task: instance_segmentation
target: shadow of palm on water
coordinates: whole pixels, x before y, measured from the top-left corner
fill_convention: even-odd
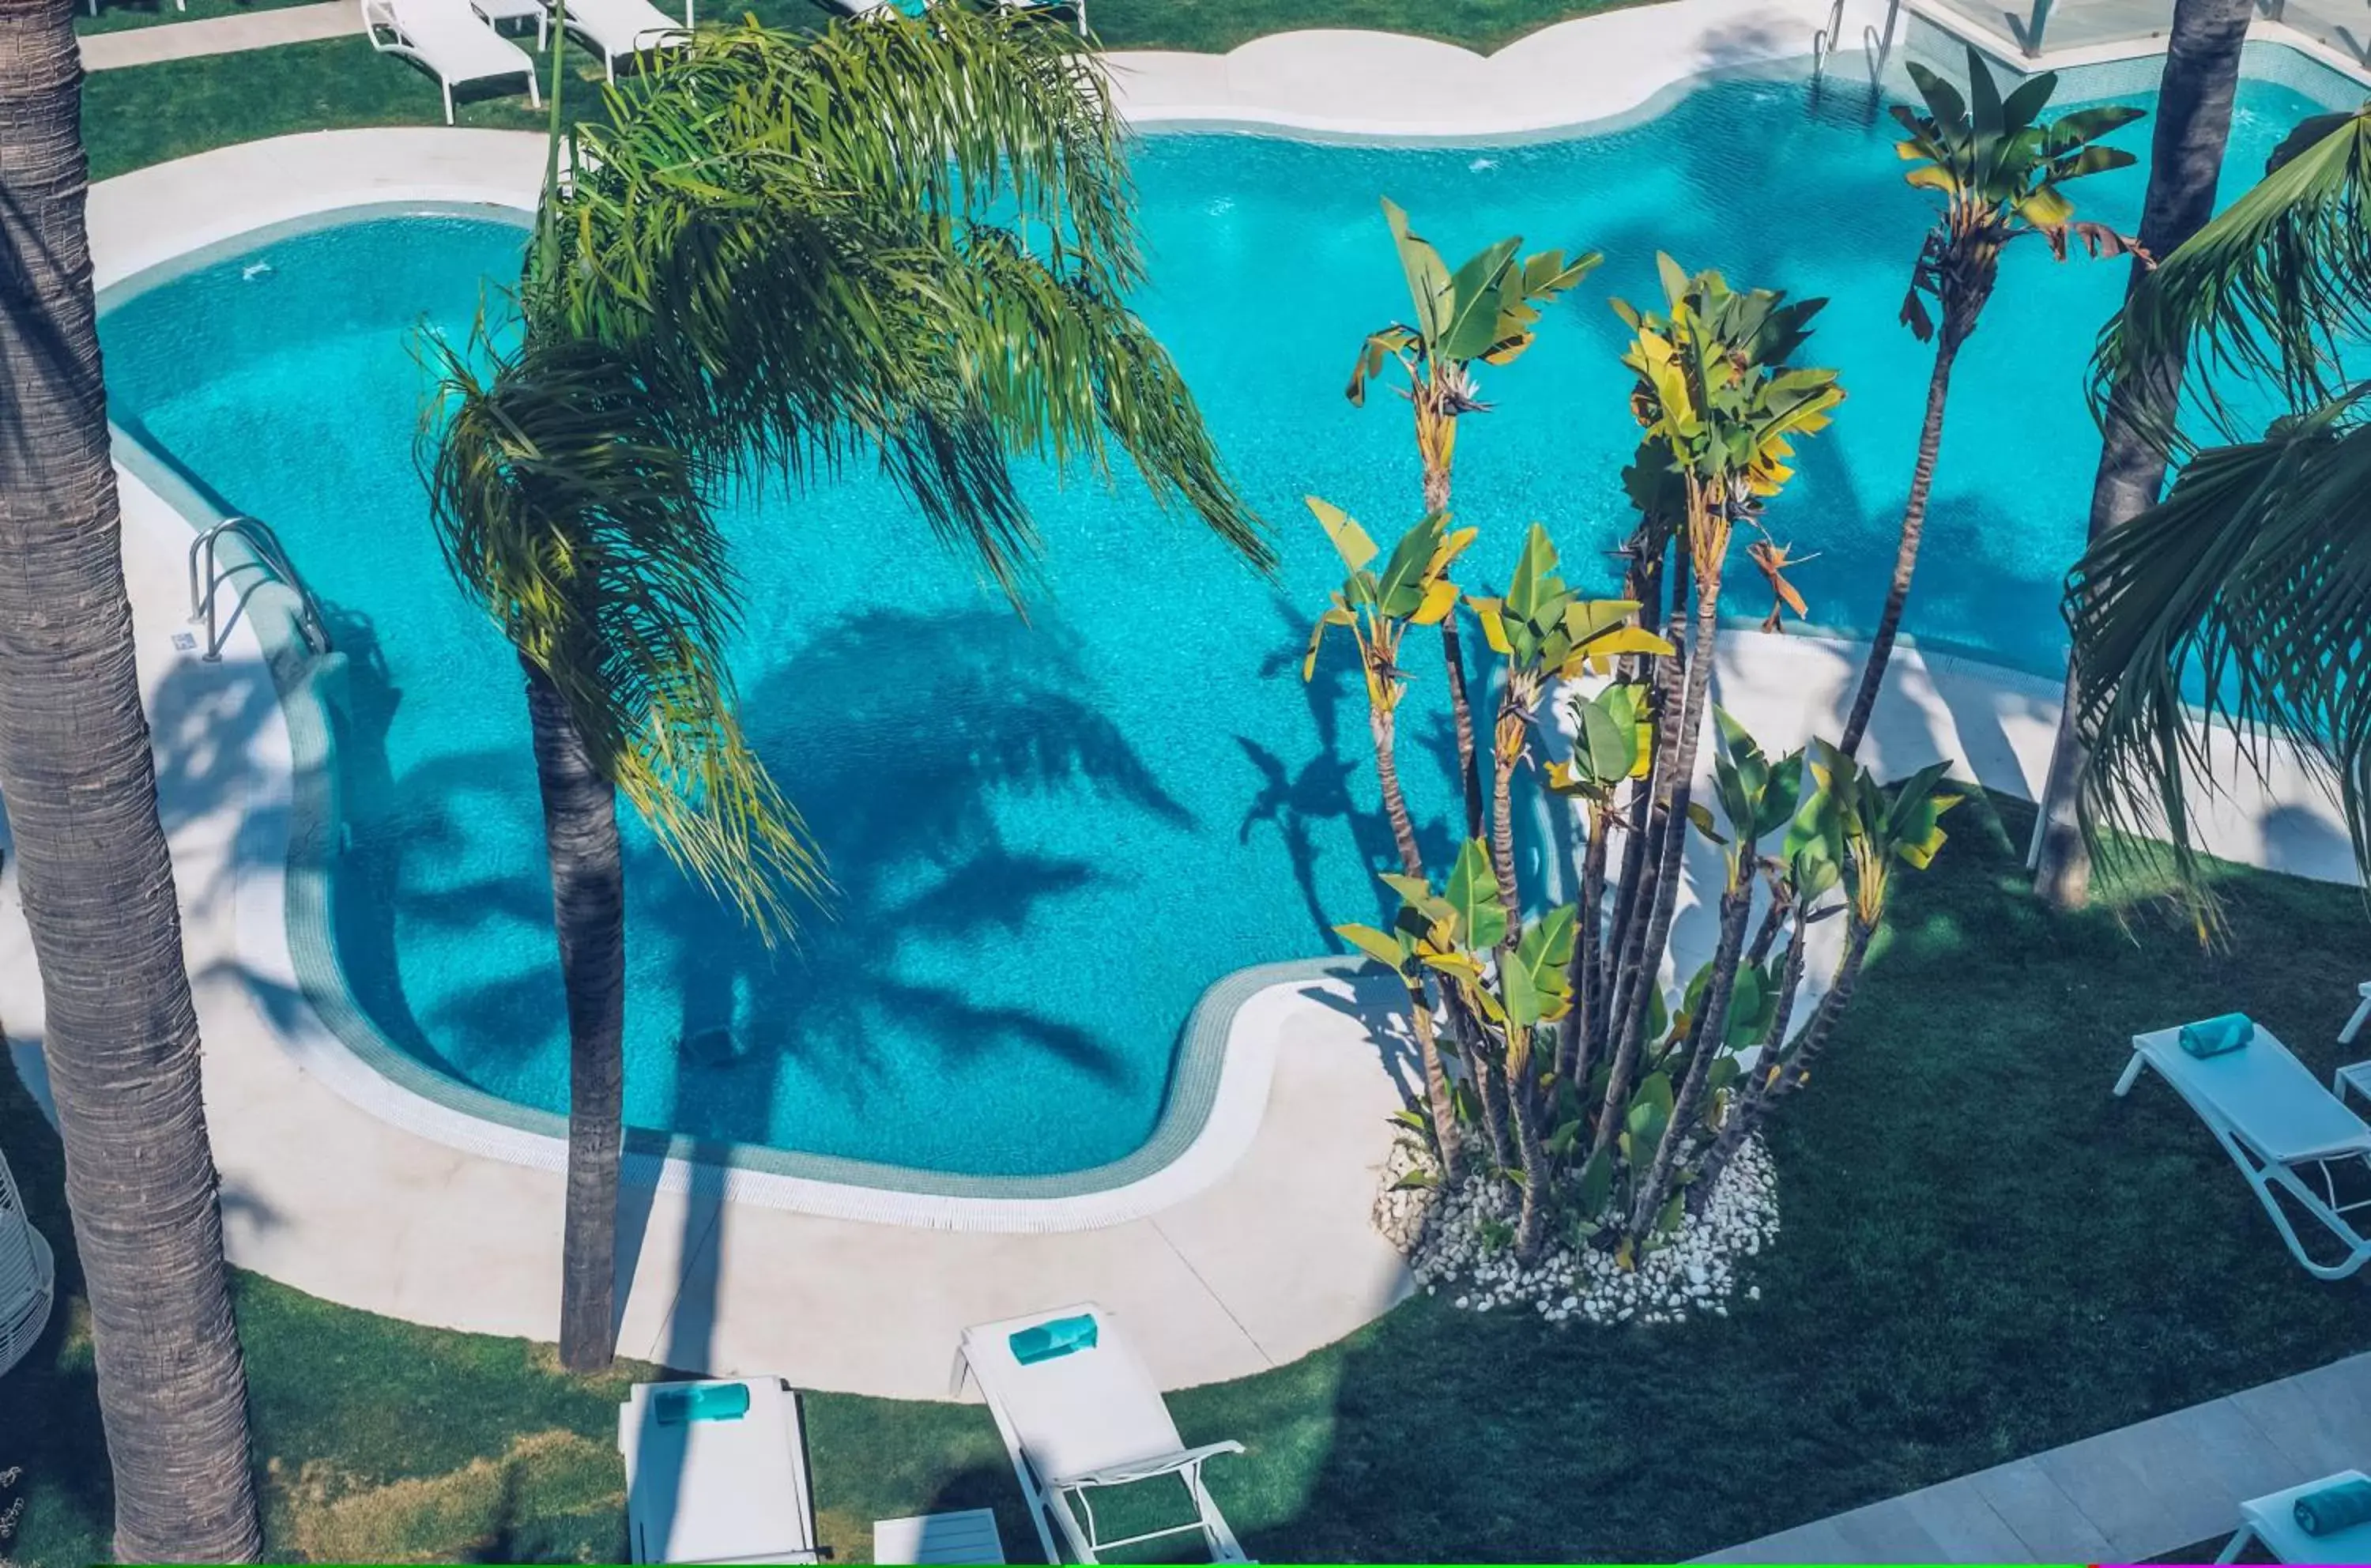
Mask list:
[[[824,907],[808,910],[792,943],[770,951],[734,911],[677,872],[646,835],[628,824],[630,1121],[734,1140],[781,1141],[781,1096],[816,1090],[839,1100],[862,1122],[875,1097],[898,1100],[916,1074],[976,1069],[987,1060],[1034,1060],[1142,1103],[1158,1102],[1143,1060],[1101,1037],[1077,998],[974,983],[1027,955],[1018,940],[1048,906],[1147,875],[1124,855],[1104,860],[1070,819],[1095,799],[1093,821],[1184,833],[1194,821],[1102,712],[1070,635],[990,608],[940,615],[853,614],[825,626],[745,691],[745,722],[758,753],[814,826],[835,881]],[[392,779],[373,744],[400,698],[371,654],[365,623],[342,626],[354,663],[340,763],[354,836],[336,882],[340,951],[364,1011],[409,1049],[489,1088],[533,1058],[558,1062],[561,1009],[523,703],[517,749],[434,755]],[[456,936],[508,929],[513,961],[417,1004],[403,976],[405,930]],[[464,852],[509,837],[500,860]],[[558,1110],[561,1081],[549,1074],[541,1102]]]

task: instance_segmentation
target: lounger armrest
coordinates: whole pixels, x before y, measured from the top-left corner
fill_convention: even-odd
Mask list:
[[[1196,1466],[1220,1454],[1239,1454],[1244,1451],[1242,1443],[1230,1440],[1121,1464],[1058,1481],[1056,1484],[1063,1486],[1116,1486],[1174,1473]]]

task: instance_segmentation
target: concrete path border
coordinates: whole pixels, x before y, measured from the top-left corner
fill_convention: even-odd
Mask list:
[[[2139,1562],[2233,1533],[2244,1501],[2371,1463],[2371,1354],[2366,1354],[1727,1549],[1696,1562],[1768,1563]]]

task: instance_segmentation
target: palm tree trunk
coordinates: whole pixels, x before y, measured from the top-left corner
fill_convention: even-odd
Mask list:
[[[1796,1050],[1787,1056],[1786,1070],[1761,1097],[1760,1107],[1764,1115],[1771,1105],[1806,1082],[1810,1063],[1822,1053],[1834,1027],[1853,997],[1875,927],[1863,925],[1857,917],[1848,913],[1845,949],[1828,991],[1823,995]]]
[[[1395,746],[1395,710],[1370,706],[1371,729],[1375,751],[1379,785],[1387,819],[1401,859],[1403,874],[1414,879],[1425,879],[1426,873],[1421,853],[1396,767]]]
[[[1416,1037],[1443,1183],[1452,1184],[1462,1177],[1460,1141],[1446,1069],[1439,1047],[1429,998],[1421,980],[1409,985],[1412,1032]],[[1405,875],[1421,881],[1427,874],[1397,771],[1395,755],[1395,710],[1370,706],[1371,730],[1375,749],[1378,777],[1385,811]]]
[[[1472,840],[1483,837],[1485,819],[1482,788],[1475,753],[1475,732],[1462,649],[1458,610],[1453,607],[1440,623],[1457,751],[1461,797],[1464,810],[1465,837]],[[1424,502],[1428,515],[1447,512],[1451,491],[1451,478],[1447,468],[1428,465],[1423,478]]]
[[[2138,238],[2145,258],[2163,258],[2196,233],[2211,218],[2227,139],[2246,31],[2253,14],[2251,0],[2176,0],[2162,79],[2148,182]],[[2164,455],[2146,433],[2147,423],[2170,413],[2186,363],[2178,351],[2147,363],[2112,387],[2103,421],[2103,447],[2090,507],[2088,538],[2095,541],[2157,502],[2167,472]],[[2071,666],[2032,849],[2036,891],[2046,904],[2065,911],[2088,903],[2090,868],[2077,813],[2080,782],[2088,756],[2075,731],[2076,676]],[[2128,282],[2127,298],[2145,276],[2148,262],[2136,257]]]
[[[1519,708],[1516,685],[1510,674],[1503,694],[1492,747],[1493,780],[1491,842],[1493,866],[1508,923],[1505,947],[1511,952],[1521,939],[1521,914],[1515,866],[1511,793],[1511,778],[1527,748],[1525,717]]]
[[[555,920],[570,1030],[570,1105],[561,1333],[561,1361],[573,1371],[600,1371],[613,1360],[618,1195],[622,1139],[622,1040],[625,963],[622,859],[613,786],[595,763],[554,685],[522,657],[553,892]]]
[[[1856,756],[1871,716],[1897,637],[1915,569],[1942,433],[1952,367],[1965,334],[1948,309],[1938,330],[1922,429],[1909,492],[1901,524],[1896,562],[1888,594],[1839,746],[1846,756]]]
[[[1509,1117],[1522,1173],[1515,1248],[1518,1258],[1528,1262],[1537,1254],[1546,1211],[1544,1196],[1549,1179],[1546,1160],[1531,1104],[1530,1080],[1537,1076],[1531,1070],[1531,1053],[1528,1048],[1519,1054],[1509,1041]]]
[[[1559,1081],[1573,1084],[1577,1093],[1584,1093],[1594,1036],[1589,1022],[1597,1009],[1595,993],[1598,987],[1600,928],[1607,860],[1607,813],[1594,804],[1589,811],[1589,840],[1583,854],[1574,948],[1567,973],[1572,1002],[1564,1019],[1559,1021],[1556,1069]]]
[[[1636,952],[1625,957],[1627,977],[1619,977],[1611,1073],[1591,1149],[1592,1156],[1610,1144],[1620,1127],[1637,1062],[1643,1047],[1649,988],[1655,986],[1675,910],[1686,838],[1686,812],[1716,652],[1719,573],[1703,573],[1695,582],[1696,605],[1677,729],[1668,742],[1669,772],[1658,774],[1659,790],[1665,793],[1653,813],[1661,822],[1652,881],[1645,894],[1651,901]]]
[[[66,1193],[88,1300],[98,1398],[113,1478],[116,1553],[125,1561],[253,1561],[262,1550],[251,1474],[244,1371],[226,1286],[217,1190],[202,1099],[199,1033],[182,955],[173,869],[157,812],[154,763],[134,661],[85,225],[87,166],[79,131],[80,65],[69,0],[0,10],[0,372],[6,392],[0,455],[0,778],[48,1014],[44,1055],[64,1144]]]
[[[1782,978],[1777,1009],[1751,1077],[1740,1080],[1740,1089],[1720,1133],[1702,1163],[1692,1202],[1708,1198],[1725,1167],[1758,1124],[1776,1060],[1785,1044],[1806,966],[1808,928],[1798,920],[1792,927]]]
[[[1644,1181],[1638,1183],[1629,1229],[1632,1238],[1644,1239],[1665,1204],[1674,1167],[1703,1101],[1712,1062],[1726,1043],[1727,1020],[1752,902],[1752,881],[1741,890],[1728,892],[1723,900],[1712,973],[1690,1032],[1687,1066],[1671,1114]]]

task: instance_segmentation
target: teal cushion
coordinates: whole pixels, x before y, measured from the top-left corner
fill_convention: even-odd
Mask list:
[[[909,17],[921,18],[929,9],[930,0],[890,0],[900,13]]]
[[[1095,1347],[1098,1336],[1096,1321],[1090,1313],[1049,1320],[1012,1333],[1007,1343],[1016,1361],[1026,1366]]]
[[[748,1387],[743,1382],[705,1384],[661,1390],[652,1398],[658,1424],[664,1426],[681,1425],[698,1422],[737,1421],[745,1416],[751,1403]]]
[[[2293,1512],[2298,1527],[2310,1536],[2324,1537],[2371,1521],[2371,1482],[2352,1480],[2309,1493],[2296,1499]]]
[[[2238,1050],[2252,1042],[2255,1027],[2249,1016],[2239,1013],[2230,1013],[2183,1026],[2180,1032],[2180,1043],[2183,1050],[2195,1057],[2205,1058]]]

